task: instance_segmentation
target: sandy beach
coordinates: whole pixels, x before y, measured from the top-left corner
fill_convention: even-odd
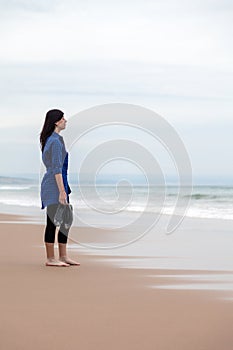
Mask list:
[[[182,350],[231,350],[233,346],[233,305],[232,300],[218,297],[227,295],[224,291],[151,288],[148,281],[148,274],[156,277],[156,284],[166,286],[174,275],[173,282],[177,284],[181,283],[177,276],[185,271],[171,269],[121,268],[111,263],[109,256],[85,252],[80,248],[80,252],[70,249],[70,257],[76,259],[81,263],[80,267],[53,268],[45,266],[45,251],[43,247],[43,225],[18,223],[26,219],[18,216],[1,214],[0,218],[1,236],[0,256],[1,282],[1,303],[0,348],[5,350],[74,349],[90,350],[95,349],[116,349],[129,350],[133,349]],[[186,271],[185,274],[206,274],[207,271]]]

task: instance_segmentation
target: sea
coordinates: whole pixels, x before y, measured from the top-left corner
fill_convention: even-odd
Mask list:
[[[135,213],[141,213],[145,211],[152,213],[172,214],[174,210],[180,186],[172,184],[168,184],[164,187],[156,186],[149,187],[143,184],[133,180],[131,184],[125,183],[122,185],[114,183],[113,177],[109,176],[94,184],[95,186],[88,184],[79,184],[75,179],[69,181],[72,192],[70,196],[70,201],[79,212],[109,213],[113,217],[114,212]],[[33,216],[38,218],[42,218],[41,214],[45,210],[41,210],[40,193],[40,180],[37,174],[30,174],[26,177],[22,177],[0,176],[0,213],[6,213]],[[189,188],[183,195],[189,197],[188,207],[185,214],[187,217],[220,219],[227,220],[233,220],[233,186],[227,185],[202,184],[198,185],[193,185],[192,189]],[[186,197],[186,203],[188,202]]]

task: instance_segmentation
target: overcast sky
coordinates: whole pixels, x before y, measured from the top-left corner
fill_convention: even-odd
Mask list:
[[[0,69],[1,77],[0,82],[1,102],[0,106],[1,124],[1,173],[37,172],[39,155],[38,144],[38,136],[47,110],[55,107],[64,110],[68,119],[80,110],[99,104],[114,102],[123,102],[137,104],[153,109],[173,125],[184,141],[192,160],[194,173],[202,175],[218,174],[231,176],[233,167],[229,157],[232,149],[233,103],[233,47],[232,43],[233,29],[233,2],[229,0],[176,0],[150,1],[146,0],[122,1],[32,0],[24,1],[0,0]],[[19,152],[24,153],[24,158],[19,160]]]

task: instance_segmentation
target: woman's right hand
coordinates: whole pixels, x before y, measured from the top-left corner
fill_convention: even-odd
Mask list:
[[[59,202],[62,204],[67,204],[67,195],[65,191],[63,191],[59,193]]]

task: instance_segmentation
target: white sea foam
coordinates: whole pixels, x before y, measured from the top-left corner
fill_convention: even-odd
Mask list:
[[[5,185],[1,185],[0,188],[0,190],[7,191],[5,190],[16,191],[30,190],[33,187],[31,186],[20,186],[16,185],[18,186],[10,185],[11,186]]]
[[[0,201],[0,203],[9,206],[13,206],[28,207],[35,206],[33,207],[38,207],[39,204],[40,206],[40,203],[38,199],[37,200],[34,198],[2,198],[1,196]]]

